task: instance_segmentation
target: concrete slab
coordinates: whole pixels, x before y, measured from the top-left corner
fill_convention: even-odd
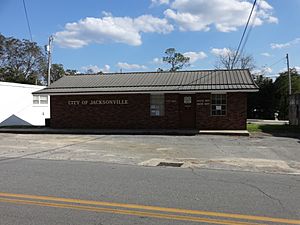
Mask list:
[[[247,119],[247,123],[259,124],[270,125],[288,125],[289,123],[289,121],[287,120],[271,120],[255,119]]]
[[[266,136],[266,135],[261,136],[257,135],[248,137],[242,136],[198,135],[191,136],[163,135],[110,135],[46,134],[20,134],[2,133],[0,136],[0,161],[21,159],[22,158],[27,158],[53,160],[69,160],[82,161],[105,162],[124,164],[151,166],[156,166],[160,162],[178,162],[183,163],[182,167],[193,167],[205,168],[235,170],[256,171],[272,173],[287,173],[298,174],[300,170],[300,142],[298,138]]]
[[[199,134],[203,134],[216,135],[232,135],[245,136],[249,136],[249,132],[246,130],[199,130]]]
[[[208,130],[186,129],[55,129],[44,127],[31,127],[25,128],[13,127],[11,128],[0,128],[0,133],[5,133],[28,134],[87,134],[110,135],[192,135],[205,134],[232,135],[245,136],[249,136],[248,130]]]

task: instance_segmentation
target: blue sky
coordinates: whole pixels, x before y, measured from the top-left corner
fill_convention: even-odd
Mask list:
[[[167,66],[161,63],[161,58],[164,54],[165,49],[172,47],[191,58],[191,66],[185,69],[213,69],[218,55],[226,53],[229,47],[236,48],[238,44],[250,11],[253,1],[243,0],[128,0],[124,1],[116,0],[89,0],[85,1],[57,0],[46,1],[36,0],[25,0],[32,32],[33,40],[42,46],[46,44],[49,36],[54,35],[55,39],[53,51],[53,63],[62,63],[65,68],[75,69],[84,72],[88,69],[107,72],[128,71],[155,71],[158,67],[167,69]],[[246,52],[253,55],[258,70],[264,70],[267,76],[273,76],[286,67],[284,59],[270,68],[270,65],[284,58],[286,53],[289,53],[291,67],[296,67],[300,69],[300,30],[299,22],[300,0],[258,0],[259,8],[256,14],[254,25],[245,48]],[[26,21],[22,0],[0,0],[0,32],[6,36],[12,36],[22,39],[30,39]]]

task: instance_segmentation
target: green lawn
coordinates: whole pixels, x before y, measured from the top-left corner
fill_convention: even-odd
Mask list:
[[[247,124],[247,130],[250,132],[257,132],[274,133],[300,133],[300,128],[299,126],[281,125],[272,125],[254,124]]]

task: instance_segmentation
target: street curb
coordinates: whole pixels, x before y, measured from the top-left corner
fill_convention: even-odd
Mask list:
[[[0,128],[0,133],[28,134],[71,134],[96,135],[180,135],[184,136],[205,135],[224,135],[245,136],[249,136],[249,132],[245,130],[235,130],[237,131],[231,130],[208,130],[186,129],[151,129],[147,130],[141,129],[63,129],[41,128]]]

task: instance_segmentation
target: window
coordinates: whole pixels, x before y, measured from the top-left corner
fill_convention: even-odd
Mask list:
[[[48,96],[42,96],[34,95],[33,98],[33,104],[35,105],[39,105],[39,104],[43,105],[48,104]]]
[[[40,104],[48,104],[48,97],[46,96],[40,96]]]
[[[164,100],[164,95],[162,94],[158,94],[160,95],[150,95],[150,115],[153,116],[164,116],[164,105],[165,101]]]
[[[226,94],[212,94],[211,109],[211,114],[214,116],[221,116],[226,115],[227,105],[227,98]]]
[[[39,96],[33,96],[33,104],[39,104]]]

